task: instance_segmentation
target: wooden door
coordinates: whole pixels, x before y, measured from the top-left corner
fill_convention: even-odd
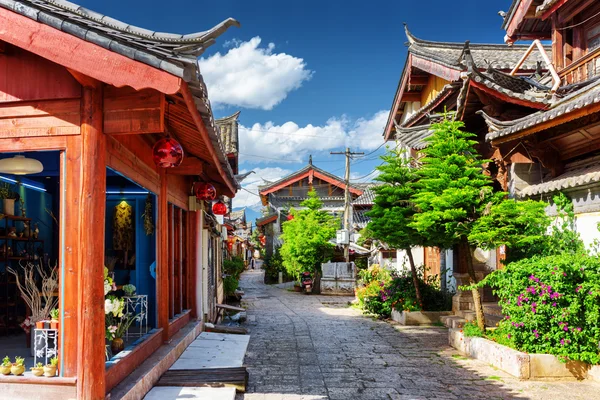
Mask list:
[[[424,250],[425,254],[424,255],[424,260],[425,268],[424,277],[426,278],[430,276],[437,275],[439,279],[441,265],[440,260],[440,253],[439,248],[435,247],[426,247]]]

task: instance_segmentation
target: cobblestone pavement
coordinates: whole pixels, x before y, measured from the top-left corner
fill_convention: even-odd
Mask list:
[[[237,396],[236,400],[404,399],[600,399],[600,385],[588,381],[550,382],[521,381],[480,361],[463,358],[447,344],[447,329],[434,327],[403,327],[365,317],[358,311],[346,305],[353,298],[307,295],[264,285],[262,271],[253,271],[242,274],[241,285],[245,291],[244,301],[248,310],[248,322],[251,338],[245,361],[250,375],[248,392]]]

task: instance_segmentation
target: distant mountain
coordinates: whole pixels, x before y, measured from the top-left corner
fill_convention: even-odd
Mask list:
[[[262,217],[262,213],[259,211],[263,208],[262,207],[261,203],[256,203],[258,204],[248,207],[246,207],[246,219],[247,223],[252,223],[252,226],[255,226],[255,220],[258,218]],[[234,211],[238,211],[244,208],[234,208],[233,212]]]

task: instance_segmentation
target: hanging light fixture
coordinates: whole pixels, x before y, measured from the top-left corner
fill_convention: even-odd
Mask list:
[[[214,204],[212,208],[213,214],[217,215],[221,215],[223,216],[227,214],[227,207],[223,201],[220,200]]]
[[[8,158],[0,159],[0,173],[19,175],[23,175],[39,173],[43,172],[43,166],[41,162],[37,160],[32,158],[28,158],[22,155],[15,155],[14,157]]]
[[[165,121],[165,129],[167,133],[166,137],[159,140],[153,145],[153,160],[156,165],[161,168],[171,168],[179,166],[182,162],[184,157],[184,152],[180,143],[174,139],[170,137],[167,127],[169,116],[169,106],[172,102],[167,99],[167,109]]]
[[[217,194],[215,187],[212,184],[204,182],[195,182],[195,194],[197,199],[202,201],[203,200],[211,201],[215,199]]]

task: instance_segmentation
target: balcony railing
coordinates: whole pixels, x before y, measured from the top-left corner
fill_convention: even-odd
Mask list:
[[[594,77],[595,76],[600,75],[600,48],[597,48],[572,63],[559,72],[559,75],[561,79],[561,84],[564,85],[581,82]]]

